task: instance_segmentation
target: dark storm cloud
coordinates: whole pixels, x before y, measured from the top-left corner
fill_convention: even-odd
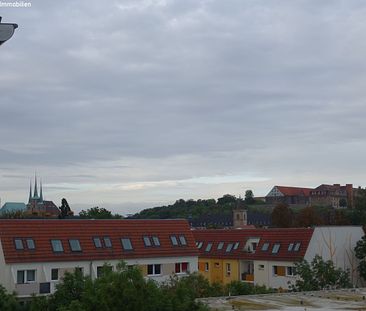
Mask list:
[[[53,183],[74,179],[87,182],[96,175],[99,182],[156,181],[231,174],[238,175],[247,172],[278,181],[292,174],[296,184],[296,174],[314,174],[314,179],[305,182],[319,183],[333,174],[342,181],[348,178],[358,181],[359,175],[344,175],[360,166],[366,152],[364,136],[366,107],[365,102],[365,23],[366,4],[362,1],[151,1],[81,1],[69,3],[33,1],[31,9],[7,9],[1,13],[5,21],[14,21],[20,25],[13,39],[1,47],[0,106],[1,111],[0,132],[0,162],[4,168],[14,167],[19,175],[27,175],[39,166],[52,177],[59,168],[66,168],[68,178],[54,178]],[[123,173],[114,174],[113,166],[122,166]],[[100,163],[110,163],[108,168]]]

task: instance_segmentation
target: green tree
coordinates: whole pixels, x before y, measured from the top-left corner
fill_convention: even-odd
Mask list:
[[[296,218],[296,223],[298,227],[310,227],[322,224],[322,220],[319,216],[317,212],[314,207],[310,206],[304,207],[306,208],[301,209],[299,213]]]
[[[110,211],[104,208],[95,207],[91,208],[86,210],[87,211],[83,210],[79,213],[80,218],[97,219],[106,219],[121,218],[123,217],[117,214],[113,215]]]
[[[347,288],[351,287],[349,271],[345,271],[340,268],[336,268],[332,260],[324,261],[320,255],[316,255],[311,263],[304,260],[295,264],[296,273],[297,273],[299,277],[294,284],[290,284],[290,288],[295,291],[303,291],[320,290],[329,287],[343,288]]]
[[[361,240],[357,242],[355,249],[355,255],[358,260],[359,258],[359,261],[358,270],[361,277],[365,280],[366,280],[366,235],[364,235]]]
[[[291,227],[292,223],[293,214],[291,210],[287,205],[283,203],[279,203],[273,210],[271,216],[272,221],[272,225],[276,227],[285,228]]]
[[[7,293],[5,289],[1,284],[0,287],[0,310],[5,311],[15,311],[24,309],[22,307],[17,300],[15,295]]]
[[[255,202],[254,195],[252,190],[246,190],[245,193],[245,197],[244,202],[247,204],[254,204]]]

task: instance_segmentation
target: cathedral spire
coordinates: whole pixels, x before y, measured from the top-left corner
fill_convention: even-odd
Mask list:
[[[42,180],[40,180],[40,201],[43,202],[43,197],[42,184]]]
[[[30,188],[29,195],[29,199],[28,203],[30,203],[32,198],[32,184],[30,179]]]
[[[35,179],[34,194],[34,198],[37,198],[38,197],[37,182],[37,177],[35,173]]]

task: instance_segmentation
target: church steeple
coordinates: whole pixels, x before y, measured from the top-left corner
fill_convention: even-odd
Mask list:
[[[40,182],[40,201],[43,202],[43,198],[42,183],[42,179]]]
[[[32,198],[32,184],[30,179],[30,185],[29,198],[28,203],[30,203]]]
[[[34,194],[34,198],[38,198],[37,182],[37,177],[35,174],[35,181]]]

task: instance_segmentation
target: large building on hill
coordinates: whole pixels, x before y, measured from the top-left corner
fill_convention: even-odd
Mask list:
[[[274,186],[265,198],[266,203],[273,204],[283,203],[288,204],[295,204],[308,205],[310,202],[310,192],[314,189],[310,188],[293,187],[285,186]]]
[[[336,227],[297,228],[275,229],[260,229],[192,230],[199,250],[199,272],[211,282],[221,282],[225,284],[235,281],[240,281],[258,285],[265,285],[266,287],[288,289],[290,284],[295,282],[297,278],[295,264],[305,258],[309,263],[316,255],[320,255],[325,261],[331,260],[336,267],[350,270],[352,285],[360,285],[357,269],[358,262],[354,255],[354,247],[364,234],[361,226],[340,226]]]
[[[47,294],[55,292],[55,287],[62,279],[64,274],[78,269],[95,280],[102,272],[103,266],[106,262],[114,269],[123,259],[128,265],[140,267],[144,276],[159,282],[166,281],[173,275],[180,277],[198,270],[198,252],[192,232],[186,220],[119,220],[41,219],[1,219],[0,224],[0,283],[10,292],[15,291],[20,298],[27,298],[34,294]]]
[[[335,208],[353,208],[356,195],[357,195],[357,189],[353,188],[353,184],[347,184],[343,186],[339,184],[328,185],[323,184],[315,188],[307,188],[283,186],[274,186],[265,198],[266,203],[273,204],[284,203],[290,205],[312,205],[327,206]]]

